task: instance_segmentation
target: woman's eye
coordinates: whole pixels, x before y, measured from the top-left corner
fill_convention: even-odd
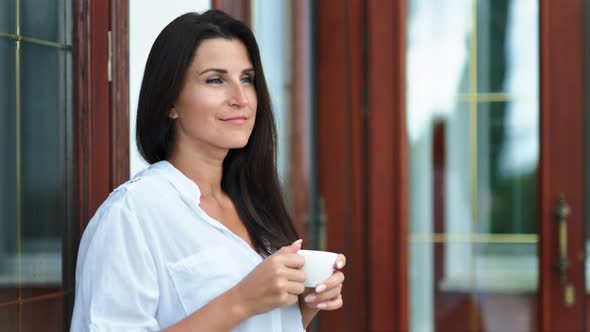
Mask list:
[[[211,84],[221,84],[222,82],[223,81],[219,78],[211,78],[206,80],[206,83]]]
[[[240,80],[244,83],[248,83],[249,84],[253,83],[254,80],[253,77],[248,76],[243,78]]]

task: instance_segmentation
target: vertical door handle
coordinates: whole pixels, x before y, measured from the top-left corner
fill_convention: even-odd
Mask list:
[[[557,267],[560,273],[561,278],[564,283],[567,279],[567,271],[569,268],[569,262],[567,253],[568,237],[568,230],[567,228],[568,218],[570,214],[570,209],[567,203],[563,194],[560,194],[557,205],[556,210],[556,216],[558,224],[558,260]]]
[[[575,293],[573,284],[569,283],[567,279],[567,272],[569,268],[569,263],[567,251],[568,243],[568,218],[570,215],[570,208],[566,201],[563,193],[560,194],[555,212],[558,224],[558,255],[557,268],[560,274],[562,284],[564,287],[564,301],[567,307],[573,305],[575,299],[574,296]]]

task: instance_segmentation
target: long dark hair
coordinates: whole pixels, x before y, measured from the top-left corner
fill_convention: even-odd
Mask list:
[[[247,229],[256,250],[263,255],[269,255],[282,246],[289,244],[298,238],[297,234],[285,205],[278,179],[276,164],[276,156],[277,134],[269,94],[264,75],[257,43],[251,30],[243,23],[220,11],[210,10],[202,14],[188,13],[177,18],[164,28],[153,44],[146,65],[140,93],[137,113],[136,138],[138,149],[145,160],[151,164],[169,158],[175,141],[175,129],[174,120],[168,117],[169,111],[179,95],[184,83],[187,71],[200,44],[207,39],[220,38],[240,40],[245,46],[255,70],[254,84],[257,97],[257,107],[255,124],[247,145],[243,148],[230,150],[223,162],[222,189],[232,200],[242,221]]]

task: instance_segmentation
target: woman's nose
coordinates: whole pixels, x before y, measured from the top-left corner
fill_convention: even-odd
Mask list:
[[[247,106],[249,102],[245,87],[241,84],[235,84],[235,85],[232,90],[231,93],[229,100],[231,106],[242,107],[243,107]]]

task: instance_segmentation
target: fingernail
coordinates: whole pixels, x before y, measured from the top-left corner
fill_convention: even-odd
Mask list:
[[[311,295],[307,295],[304,300],[309,303],[309,302],[313,302],[317,297],[315,295],[309,294]]]
[[[302,242],[304,240],[301,239],[299,239],[297,240],[290,245],[293,245],[298,244]]]
[[[321,303],[317,305],[318,310],[319,309],[323,309],[327,308],[327,304],[325,303]]]
[[[340,269],[344,266],[344,263],[342,261],[338,261],[336,264],[337,268]]]
[[[326,286],[325,284],[321,284],[316,287],[316,292],[319,293],[325,290],[326,290]]]

